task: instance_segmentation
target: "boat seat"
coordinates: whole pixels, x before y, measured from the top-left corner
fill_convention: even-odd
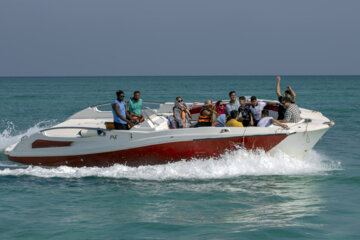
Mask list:
[[[105,122],[106,129],[111,130],[115,129],[115,127],[114,122]]]

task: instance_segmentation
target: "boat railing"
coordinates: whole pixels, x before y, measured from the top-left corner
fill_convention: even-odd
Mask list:
[[[112,104],[112,102],[106,102],[104,103],[97,104],[89,107],[94,108],[95,108],[108,105]],[[159,102],[147,101],[143,101],[143,104],[165,104],[165,102]]]
[[[77,129],[92,130],[107,130],[104,128],[89,127],[73,126],[65,126],[63,127],[54,127],[41,130],[40,132],[44,132],[52,130],[63,129]]]

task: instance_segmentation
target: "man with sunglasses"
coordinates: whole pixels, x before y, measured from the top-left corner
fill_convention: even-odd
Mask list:
[[[132,122],[126,118],[129,118],[130,120],[130,116],[126,110],[126,104],[124,101],[125,96],[123,91],[121,90],[120,90],[116,92],[117,98],[111,105],[112,106],[112,110],[114,121],[114,123],[115,129],[122,130],[128,130],[130,125],[130,128],[135,125]]]

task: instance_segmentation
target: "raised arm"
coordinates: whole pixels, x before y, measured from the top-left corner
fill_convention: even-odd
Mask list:
[[[296,96],[296,95],[292,88],[290,87],[292,86],[287,86],[288,90],[291,92],[292,97],[292,101],[295,102]]]
[[[283,96],[281,95],[280,84],[280,80],[281,80],[280,76],[277,76],[276,79],[277,80],[276,93],[278,97]]]

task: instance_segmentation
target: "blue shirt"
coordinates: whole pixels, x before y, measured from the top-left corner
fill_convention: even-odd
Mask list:
[[[221,124],[216,125],[216,127],[225,127],[226,121],[226,114],[222,114],[215,120]]]
[[[112,107],[116,102],[118,104],[120,111],[120,115],[125,118],[126,118],[126,115],[124,102],[120,102],[117,100],[116,100],[112,103]],[[117,115],[113,108],[112,109],[112,110],[114,121],[115,122],[122,124],[127,124],[127,122],[122,120],[118,115],[117,117]]]

